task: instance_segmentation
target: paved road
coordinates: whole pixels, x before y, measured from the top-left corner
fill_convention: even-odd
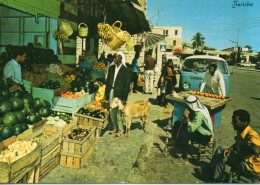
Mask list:
[[[161,153],[165,145],[157,138],[161,134],[165,134],[163,129],[171,115],[173,108],[170,104],[167,109],[157,106],[155,100],[157,94],[149,95],[138,93],[130,96],[128,100],[132,101],[144,99],[151,101],[151,106],[148,129],[148,133],[144,133],[138,120],[134,120],[132,125],[130,138],[123,137],[117,138],[108,134],[109,127],[103,131],[103,135],[96,142],[93,154],[85,165],[87,167],[79,170],[58,166],[40,181],[40,183],[203,183],[212,181],[195,173],[195,169],[208,162],[207,160],[200,163],[190,158],[188,164],[184,165],[178,165],[171,163],[176,160],[176,150],[171,147],[170,155],[166,157]],[[223,111],[220,126],[215,129],[215,138],[217,145],[222,144],[230,146],[234,142],[233,138],[235,134],[231,125],[231,116],[233,111],[240,108],[248,110],[251,115],[251,124],[260,134],[260,129],[259,125],[260,115],[258,111],[260,107],[260,73],[257,72],[232,69],[234,72],[230,79],[230,96],[234,99],[226,107]]]

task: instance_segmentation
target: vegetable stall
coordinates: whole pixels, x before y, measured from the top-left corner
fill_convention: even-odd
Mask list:
[[[62,64],[52,50],[34,47],[31,43],[26,46],[27,60],[21,64],[24,90],[17,90],[11,93],[3,80],[0,83],[0,167],[1,172],[0,177],[0,183],[36,183],[54,168],[58,165],[73,168],[81,168],[93,152],[95,142],[100,136],[101,130],[107,127],[109,119],[109,104],[105,97],[105,74],[107,70],[105,63],[98,61],[94,54],[90,51],[81,57],[79,65],[69,66]],[[112,50],[116,50],[125,43],[126,48],[129,52],[134,46],[131,40],[131,36],[128,32],[121,30],[122,23],[118,21],[111,26],[107,24],[98,23],[98,34]],[[5,56],[11,56],[17,47],[9,45],[6,48]],[[57,31],[52,35],[57,37]],[[6,62],[11,58],[5,58]],[[118,28],[115,24],[119,24]]]

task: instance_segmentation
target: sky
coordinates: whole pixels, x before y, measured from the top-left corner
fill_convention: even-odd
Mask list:
[[[205,38],[205,45],[213,47],[219,50],[236,46],[238,40],[238,46],[243,47],[249,44],[254,52],[260,52],[260,0],[147,0],[147,11],[146,13],[147,19],[151,21],[151,25],[158,26],[165,26],[182,27],[182,40],[186,42],[191,42],[192,37],[199,31]]]

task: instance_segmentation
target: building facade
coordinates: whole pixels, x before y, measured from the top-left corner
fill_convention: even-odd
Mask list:
[[[173,27],[157,26],[153,26],[151,29],[153,33],[164,35],[166,35],[165,41],[160,42],[157,47],[153,51],[153,56],[156,56],[157,61],[157,65],[158,63],[160,65],[163,59],[163,55],[167,53],[166,52],[168,53],[177,48],[182,48],[182,27]],[[161,49],[161,45],[166,45],[165,51],[164,49]]]

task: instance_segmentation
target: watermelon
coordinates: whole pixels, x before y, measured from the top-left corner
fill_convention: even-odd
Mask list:
[[[20,124],[15,124],[13,127],[14,131],[14,135],[18,135],[24,131],[23,128],[24,127]]]
[[[30,128],[28,126],[26,123],[21,123],[20,125],[22,126],[23,130],[24,131]]]
[[[34,107],[38,110],[45,105],[44,101],[40,98],[35,98],[34,100],[33,98],[33,103]]]
[[[9,91],[7,88],[3,88],[2,90],[1,88],[0,95],[0,99],[1,101],[5,101],[8,100],[10,92]]]
[[[22,98],[24,105],[29,107],[33,105],[33,98],[29,95],[25,95],[23,99]]]
[[[14,135],[14,128],[10,125],[4,125],[1,130],[0,135],[1,135],[3,140],[7,139],[8,138],[9,138]]]
[[[46,107],[42,107],[40,108],[38,114],[39,112],[39,116],[43,117],[47,117],[51,115],[52,114],[52,110],[50,108]]]
[[[11,111],[11,106],[9,102],[5,101],[3,102],[1,102],[0,105],[0,115],[4,115],[9,112]]]
[[[41,121],[41,117],[40,117],[35,114],[29,114],[31,115],[27,116],[27,123],[32,125],[40,121]]]
[[[19,90],[14,91],[11,95],[13,96],[11,97],[20,98],[23,96],[23,92]]]
[[[18,111],[23,109],[24,108],[24,104],[22,99],[17,98],[14,98],[10,99],[10,101],[11,107],[13,111]]]
[[[15,112],[10,112],[6,114],[5,114],[3,118],[3,121],[4,125],[10,125],[11,126],[19,122],[18,119],[18,118]]]
[[[15,113],[17,114],[16,115],[18,119],[18,123],[22,123],[26,121],[26,114],[20,111]]]

